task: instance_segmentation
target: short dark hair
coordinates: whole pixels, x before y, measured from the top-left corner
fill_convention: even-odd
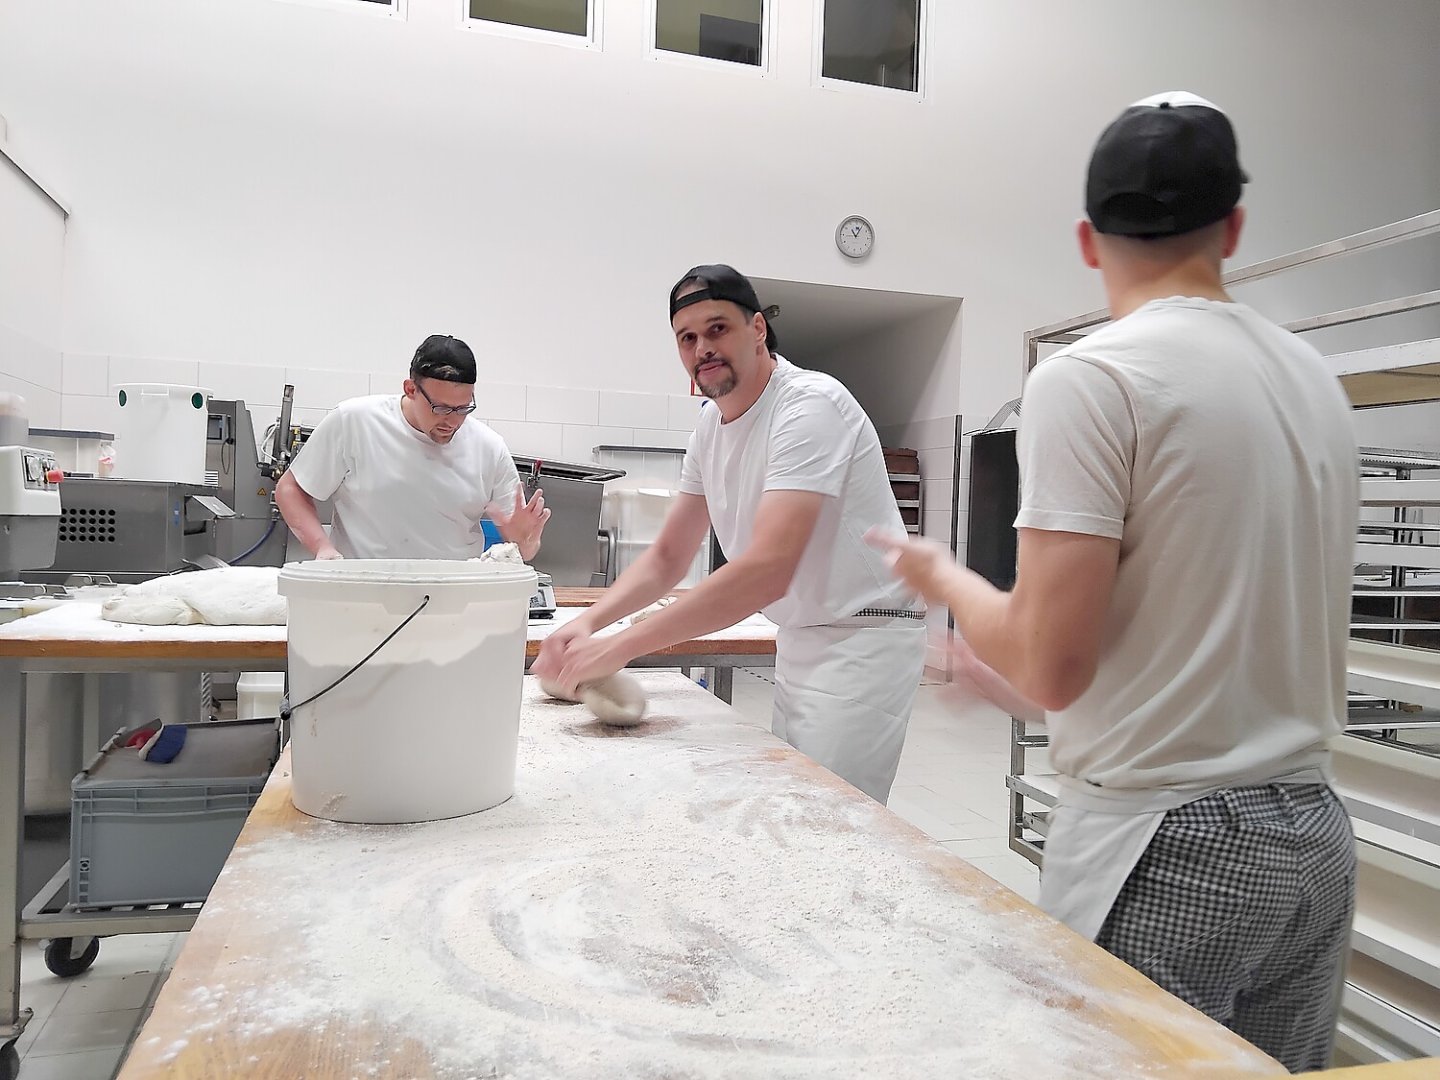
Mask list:
[[[473,352],[465,342],[452,336],[439,334],[427,337],[416,350],[410,366],[411,379],[427,378],[463,384],[472,385],[476,382],[477,367]]]

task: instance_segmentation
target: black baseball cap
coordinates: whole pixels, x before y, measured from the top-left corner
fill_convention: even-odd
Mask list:
[[[762,309],[750,280],[728,265],[714,264],[693,267],[675,284],[670,293],[669,309],[672,320],[678,311],[695,303],[707,300],[716,300],[733,302],[752,314],[760,313]],[[698,282],[700,288],[683,296],[677,295],[687,286]]]
[[[1183,90],[1151,96],[1127,108],[1100,136],[1090,159],[1086,190],[1086,214],[1099,233],[1137,237],[1162,237],[1186,233],[1220,221],[1235,207],[1249,178],[1240,165],[1235,131],[1226,115],[1211,102]]]
[[[473,352],[466,343],[452,336],[439,334],[428,336],[415,352],[410,369],[411,378],[431,378],[443,381],[472,385],[476,382],[477,366]]]

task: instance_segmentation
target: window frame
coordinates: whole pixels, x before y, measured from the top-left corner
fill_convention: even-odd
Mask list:
[[[659,48],[657,43],[660,0],[647,0],[647,34],[646,53],[649,60],[676,64],[702,70],[731,72],[754,78],[771,78],[772,49],[771,45],[775,0],[761,0],[761,26],[760,60],[758,66]]]
[[[603,47],[603,16],[604,0],[587,0],[587,33],[582,36],[552,30],[523,26],[492,20],[473,17],[469,14],[470,0],[457,0],[460,29],[467,32],[545,44],[557,45],[591,51],[601,51]]]
[[[917,0],[919,17],[916,34],[917,48],[915,90],[909,90],[825,77],[823,73],[824,61],[825,0],[814,0],[812,67],[812,85],[821,90],[865,95],[896,100],[897,96],[917,102],[927,101],[930,90],[929,61],[931,51],[932,0]]]

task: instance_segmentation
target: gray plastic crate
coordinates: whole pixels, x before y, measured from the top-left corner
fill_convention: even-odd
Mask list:
[[[114,738],[72,783],[70,901],[78,908],[194,902],[205,900],[278,756],[278,730],[273,719],[241,722],[190,724],[184,749],[172,763],[156,764],[141,760],[134,749],[119,748]]]

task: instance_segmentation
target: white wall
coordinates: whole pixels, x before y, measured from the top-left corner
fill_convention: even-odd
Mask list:
[[[1249,172],[1252,226],[1240,257],[1247,262],[1433,207],[1440,187],[1440,147],[1432,120],[1440,100],[1440,6],[1432,0],[1269,0],[982,3],[934,2],[926,100],[814,87],[812,3],[776,3],[770,77],[650,59],[643,2],[606,3],[602,50],[582,50],[459,30],[453,0],[410,0],[408,21],[288,0],[53,0],[0,7],[0,109],[10,120],[10,142],[42,160],[74,209],[67,241],[62,349],[77,360],[66,392],[101,398],[112,375],[163,360],[194,366],[224,394],[246,364],[302,373],[315,390],[298,403],[321,409],[336,390],[383,372],[390,386],[419,339],[436,330],[465,336],[483,357],[485,381],[506,386],[492,412],[519,437],[565,442],[565,428],[683,430],[692,411],[663,315],[663,298],[674,277],[694,262],[724,259],[757,276],[965,297],[964,332],[948,345],[942,379],[911,417],[986,416],[1019,391],[1023,330],[1100,304],[1099,284],[1077,264],[1070,240],[1087,152],[1100,128],[1131,99],[1176,85],[1211,96],[1234,114]],[[866,214],[879,233],[873,256],[854,265],[833,250],[834,223],[851,211]],[[605,409],[599,390],[646,394]]]
[[[62,264],[65,229],[65,212],[8,156],[0,151],[0,391],[22,395],[32,427],[54,427],[60,424]]]

